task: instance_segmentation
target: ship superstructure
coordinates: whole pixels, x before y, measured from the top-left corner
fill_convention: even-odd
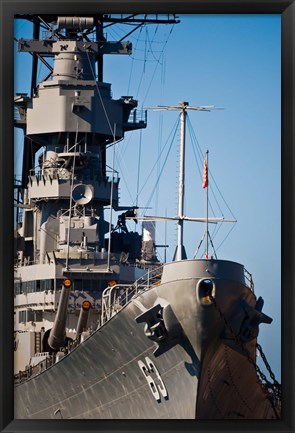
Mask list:
[[[33,57],[32,80],[32,95],[18,94],[15,98],[15,105],[18,111],[14,125],[24,130],[24,152],[22,178],[16,180],[18,209],[16,236],[17,249],[15,277],[16,344],[21,344],[23,339],[39,351],[44,352],[40,346],[41,335],[36,334],[47,330],[53,322],[59,299],[63,279],[70,277],[73,283],[69,297],[67,329],[76,329],[77,316],[83,301],[87,300],[92,304],[88,327],[96,329],[101,311],[101,294],[111,280],[122,283],[131,283],[143,275],[140,267],[125,265],[147,260],[140,251],[147,248],[148,242],[142,243],[142,235],[126,230],[125,215],[136,215],[136,209],[119,206],[119,174],[106,164],[106,148],[124,137],[125,132],[146,127],[146,111],[137,110],[137,101],[131,96],[123,96],[115,101],[111,95],[111,85],[103,81],[103,56],[107,54],[129,55],[132,51],[130,42],[106,42],[102,29],[102,22],[109,21],[110,17],[58,17],[55,23],[48,24],[42,17],[34,17],[34,40],[18,40],[18,51],[31,53]],[[47,64],[51,70],[45,80],[36,85],[36,63],[38,59]],[[122,211],[114,231],[104,216],[104,209],[111,206],[116,211]],[[23,370],[30,360],[31,351],[26,358],[16,359],[15,371]],[[45,39],[39,39],[40,27],[45,25],[47,30]],[[53,67],[47,62],[47,57],[53,58]],[[86,35],[94,32],[94,42]],[[20,331],[35,331],[25,335]]]

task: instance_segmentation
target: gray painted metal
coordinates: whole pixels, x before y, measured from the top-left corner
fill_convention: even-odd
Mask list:
[[[76,333],[75,340],[79,342],[81,337],[82,332],[87,329],[87,322],[91,305],[89,301],[84,301],[82,304],[78,320]]]
[[[48,342],[49,346],[53,349],[58,350],[62,347],[65,346],[66,332],[67,306],[70,293],[70,287],[63,286],[62,288],[57,311],[54,323],[49,335]]]
[[[214,270],[215,298],[234,328],[238,329],[246,317],[240,301],[243,299],[254,306],[257,299],[250,289],[239,281],[241,265],[231,262],[191,261],[173,262],[164,267],[163,283],[138,296],[134,302],[130,302],[117,314],[68,355],[44,372],[15,388],[15,418],[34,418],[192,418],[230,418],[249,417],[253,418],[276,417],[257,380],[255,370],[245,357],[236,351],[225,346],[224,325],[213,304],[203,304],[198,292],[200,281],[208,278],[207,268]],[[169,306],[179,327],[173,336],[178,338],[177,344],[155,357],[155,349],[166,342],[160,339],[154,342],[146,336],[145,326],[134,319],[159,304],[164,308]],[[172,328],[168,315],[163,314],[165,327],[168,331],[167,341]],[[154,364],[159,374],[153,369],[149,369],[149,360]],[[253,341],[248,344],[253,353]],[[250,377],[251,387],[246,386]],[[146,373],[143,372],[142,365],[146,366]],[[220,278],[227,274],[230,279]],[[161,392],[168,392],[165,398]],[[162,380],[164,388],[160,386]]]
[[[184,361],[192,365],[192,359],[181,346],[176,348],[168,354],[164,355],[156,364],[167,389],[178,389],[177,394],[172,393],[167,400],[163,399],[160,405],[155,399],[149,386],[140,369],[138,361],[146,362],[145,357],[153,358],[154,344],[144,336],[143,330],[136,323],[134,318],[138,313],[137,307],[131,303],[128,307],[113,318],[103,327],[90,337],[69,355],[40,375],[15,388],[15,418],[55,418],[55,414],[60,414],[64,418],[171,418],[175,417],[188,418],[194,417],[197,382],[196,376],[192,376],[184,366]],[[194,396],[189,405],[179,402],[179,393]],[[40,396],[40,389],[46,389],[46,396]]]

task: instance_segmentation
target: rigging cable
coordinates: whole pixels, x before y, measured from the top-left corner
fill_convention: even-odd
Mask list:
[[[118,168],[121,173],[125,173],[124,172],[122,164],[123,162],[124,168],[127,172],[128,170],[125,163],[124,157],[124,153],[121,147],[119,146],[118,145],[116,152],[116,161]],[[120,178],[123,182],[129,195],[131,201],[133,201],[134,197],[133,197],[131,192],[124,176],[121,176]]]
[[[171,148],[175,135],[176,134],[179,122],[179,118],[178,118],[175,125],[174,126],[174,131],[172,128],[172,130],[169,135],[169,136],[160,153],[160,157],[162,155],[166,147],[169,142],[171,136],[173,133],[172,141],[168,150],[168,152],[165,160],[167,160],[168,155],[171,149]],[[139,196],[141,194],[152,174],[156,166],[158,161],[156,161],[148,174],[144,183],[139,192]],[[147,209],[148,205],[146,205],[145,209]]]
[[[89,55],[88,50],[86,50],[86,54],[88,59],[89,64],[95,84],[103,110],[111,133],[113,137],[114,135],[114,131],[110,122],[109,116],[108,116],[106,108],[104,104],[103,97],[102,99],[101,93],[99,89],[98,83],[91,63]]]
[[[216,260],[217,258],[217,256],[216,251],[214,247],[213,242],[209,231],[208,233],[210,241],[210,243],[212,247],[215,257]]]
[[[209,169],[210,177],[211,180],[211,177],[222,199],[230,213],[235,220],[236,218],[228,204],[222,194],[218,186],[212,173]],[[198,147],[198,149],[201,155],[203,154],[203,153],[200,146],[196,136],[195,135],[194,131],[191,125],[190,120],[189,123],[192,129],[192,133],[194,137],[196,143]]]
[[[139,185],[140,181],[140,174],[141,162],[142,142],[142,130],[140,130],[139,145],[138,156],[137,175],[136,195],[135,201],[135,205],[138,206]],[[142,79],[144,77],[145,79],[146,65],[147,54],[146,47],[146,43],[145,46],[145,54],[144,52],[145,59],[143,71],[142,75]],[[147,29],[146,27],[146,34],[148,34]]]
[[[131,56],[132,61],[131,66],[131,70],[130,70],[128,86],[126,95],[127,94],[128,96],[130,89],[130,85],[133,71],[134,63],[134,57]],[[132,134],[130,134],[129,137],[129,139],[124,141],[122,148],[122,152],[120,153],[124,154],[131,140]],[[139,88],[141,84],[143,79],[144,73],[144,71],[143,71],[141,76],[140,83]],[[135,51],[137,48],[138,41],[139,39],[137,37]],[[141,26],[140,31],[140,35],[143,29],[143,26]],[[130,191],[128,190],[131,199],[132,201],[132,197]],[[127,187],[127,184],[124,178],[123,176],[123,178],[124,182]],[[118,163],[119,167],[121,166],[119,160]],[[135,97],[137,97],[138,89],[137,92],[135,95]],[[118,34],[118,32],[114,32],[117,34]],[[141,136],[140,134],[140,138],[141,140]],[[122,172],[123,174],[123,169]]]
[[[153,40],[150,39],[148,30],[146,29],[145,47],[144,52],[144,64],[142,74],[139,85],[138,89],[142,87],[141,84],[146,74],[146,66],[148,59],[148,53],[151,52],[155,61],[163,66],[163,61],[161,64],[160,60],[164,54],[164,50],[161,51],[160,59],[157,59],[153,53],[152,49],[148,50],[147,42],[151,48],[152,41],[153,42],[158,29],[158,25],[155,30]],[[136,201],[136,205],[138,205],[139,185],[140,176],[141,160],[142,138],[142,129],[140,132],[139,154],[138,159],[138,163],[137,184]],[[157,165],[157,176],[159,173],[159,168],[160,158],[158,154]],[[148,91],[150,88],[157,68],[156,67],[148,88]],[[161,84],[163,84],[163,67],[162,69],[161,80]],[[160,144],[158,147],[158,152],[160,155]],[[157,206],[157,197],[156,199],[156,208]],[[129,84],[131,79],[131,73],[130,77]],[[145,95],[144,100],[147,99]],[[166,40],[165,46],[167,42]],[[147,90],[146,96],[148,92]],[[138,44],[138,39],[137,42]],[[137,93],[138,95],[138,90]]]
[[[78,122],[77,120],[76,129],[75,143],[73,147],[74,149],[72,172],[70,191],[69,215],[68,227],[67,238],[67,243],[66,262],[65,267],[67,271],[69,269],[68,265],[69,259],[69,252],[71,224],[72,209],[73,193],[74,180],[75,172],[75,165],[76,153],[77,149],[76,147],[78,144],[77,139],[78,141]]]
[[[116,141],[115,140],[114,132],[112,127],[104,104],[103,99],[100,92],[97,80],[96,79],[95,74],[93,70],[92,65],[90,60],[88,51],[86,51],[87,56],[90,67],[93,77],[94,78],[97,91],[97,92],[99,96],[104,113],[109,126],[111,132],[113,137],[113,142],[108,145],[108,148],[112,146],[117,142],[121,141],[120,139]],[[123,141],[123,138],[122,139]],[[130,195],[130,192],[129,193]]]
[[[161,58],[163,57],[165,48],[171,35],[174,28],[174,25],[173,25],[167,38],[164,44],[163,48],[159,57],[159,61],[156,64],[156,68],[155,66],[154,72],[151,79],[149,86],[147,89],[146,94],[143,100],[143,105],[145,101],[149,92],[155,76],[158,66],[160,63]]]
[[[94,72],[92,66],[89,55],[88,51],[86,51],[87,56],[89,64],[93,77],[94,78],[97,91],[98,94],[100,99],[105,116],[107,120],[108,124],[114,138],[114,132],[110,123],[110,119],[109,118],[104,104],[103,101],[98,84],[96,80],[96,77]],[[107,146],[106,147],[108,148],[114,145],[115,143],[115,140]],[[116,141],[117,142],[118,142],[124,139],[123,138],[121,139]],[[129,193],[129,194],[131,198],[130,190]],[[128,187],[127,188],[128,190]]]
[[[157,26],[152,39],[149,36],[148,30],[146,27],[146,38],[144,39],[145,43],[144,50],[144,57],[143,61],[144,63],[137,91],[136,92],[135,96],[137,99],[139,94],[139,90],[146,86],[142,84],[146,75],[146,71],[147,71],[146,67],[148,60],[148,54],[151,50],[148,50],[148,41],[150,47],[152,42],[153,43],[159,26]],[[142,139],[142,131],[140,131],[140,140],[139,151],[138,164],[137,185],[137,189],[135,203],[138,204],[139,186],[141,163]],[[129,93],[132,74],[133,72],[135,58],[132,55],[132,65],[129,78],[128,89],[128,93]],[[154,59],[153,61],[157,61],[157,65],[161,64],[161,59],[164,53],[164,49],[160,50],[160,56],[158,60],[152,52]],[[136,44],[135,51],[139,51],[138,45],[143,30],[143,26],[141,26],[139,37],[136,40]],[[155,74],[157,67],[156,67],[150,83],[147,89],[149,90],[152,84]],[[126,147],[130,144],[131,135],[129,141],[125,141],[126,145],[122,147],[128,148]],[[165,39],[164,48],[167,44],[169,38]],[[144,100],[147,99],[145,95]],[[148,94],[148,90],[146,93],[146,95]],[[171,29],[170,35],[172,31]]]
[[[199,154],[201,161],[203,157],[201,148],[194,131],[191,124],[189,117],[188,118],[188,123],[192,141],[197,145],[196,148]],[[234,219],[236,218],[231,209],[226,201],[217,184],[211,170],[209,169],[210,178],[213,182],[219,194],[225,205]],[[224,218],[224,214],[222,210],[218,200],[213,189],[210,184],[210,190],[221,213]],[[222,220],[221,223],[216,226],[213,231],[212,235],[212,239],[216,238],[216,237],[220,230],[223,224]],[[236,224],[235,222],[227,234],[222,242],[221,242],[216,250],[217,251],[229,236]],[[201,170],[197,158],[194,147],[193,148],[194,155],[196,160],[200,178],[202,177]],[[211,210],[215,216],[210,199],[209,201]]]
[[[158,123],[159,124],[158,135],[158,155],[157,174],[157,178],[159,177],[161,162],[161,148],[163,137],[163,120],[164,122],[163,112],[160,112]],[[163,52],[163,60],[161,64],[161,82],[160,80],[161,86],[161,90],[160,101],[161,105],[162,105],[164,97],[165,75],[166,69],[165,71],[166,59],[165,52]],[[156,215],[158,211],[159,193],[159,187],[157,187],[155,197],[155,213]],[[155,31],[155,36],[156,34],[158,29],[158,25]]]
[[[135,57],[131,56],[132,61],[131,62],[131,66],[130,70],[128,86],[126,95],[127,94],[128,95],[129,93],[131,81],[132,74],[133,72],[134,62],[134,58]],[[137,46],[139,39],[136,40],[135,50],[136,52]],[[139,37],[141,33],[143,29],[141,26]]]
[[[155,30],[154,35],[152,40],[150,40],[149,35],[148,33],[147,36],[147,41],[150,48],[149,52],[150,52],[155,62],[160,63],[160,59],[161,58],[157,59],[154,54],[154,50],[152,48],[152,44],[154,41],[154,39],[156,35],[157,31],[159,27],[159,25],[157,25]],[[164,51],[164,47],[161,51],[162,54]]]
[[[234,222],[231,228],[226,236],[216,249],[217,252],[219,249],[223,244],[229,236],[235,227],[236,226],[236,222],[235,224]]]
[[[157,178],[156,183],[152,191],[149,199],[146,205],[146,207],[144,211],[147,210],[155,192],[156,188],[157,188],[162,174],[169,156],[174,140],[175,136],[177,132],[180,120],[178,117],[176,124],[175,130],[167,153],[161,169],[160,172],[158,179]],[[156,161],[156,163],[152,170],[153,170],[157,163]]]
[[[203,174],[202,173],[202,168],[201,168],[204,159],[203,152],[198,141],[191,123],[190,120],[189,116],[187,116],[188,124],[188,132],[189,130],[191,140],[192,148],[197,166],[197,167],[199,174],[200,179],[202,179]],[[210,184],[209,183],[210,192],[212,192],[213,197],[215,200],[221,214],[224,218],[223,212],[220,206],[216,197],[213,189],[212,189]],[[209,206],[214,218],[216,216],[213,208],[211,200],[209,198]],[[214,227],[213,232],[213,237],[215,236],[215,232],[219,231],[221,227],[221,224],[219,224]],[[198,151],[199,159],[196,153],[196,151]],[[211,177],[211,170],[209,170],[209,173]]]
[[[140,174],[141,162],[141,158],[142,140],[142,128],[140,131],[139,147],[138,158],[138,164],[137,177],[136,194],[135,205],[138,206],[138,200],[139,190]]]
[[[192,143],[192,147],[195,158],[197,165],[198,170],[200,179],[202,179],[203,174],[202,171],[202,166],[204,158],[203,153],[200,146],[193,129],[193,128],[188,115],[188,130],[189,130]],[[221,214],[224,218],[224,215],[213,190],[210,185],[209,187],[215,200]],[[215,217],[215,215],[213,207],[210,198],[209,201],[210,208],[214,217]],[[196,148],[199,152],[199,158],[201,162],[199,164],[198,158],[196,154]],[[212,174],[210,169],[209,168],[210,180],[212,175]],[[197,144],[197,148],[194,147],[194,143]]]
[[[146,72],[147,54],[147,43],[145,39],[144,53],[143,66],[140,79],[138,85],[135,95],[136,99],[139,98],[139,90],[145,87],[145,83],[144,80],[146,76]],[[146,29],[146,34],[148,31],[146,27]],[[143,81],[143,85],[142,83]]]
[[[201,239],[199,244],[197,248],[193,257],[194,258],[196,258],[202,244],[204,240],[206,234],[204,231],[203,235],[202,239]]]

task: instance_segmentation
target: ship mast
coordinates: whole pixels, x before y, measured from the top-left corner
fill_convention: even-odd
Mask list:
[[[185,152],[186,130],[186,126],[187,110],[200,111],[208,111],[222,109],[214,106],[189,106],[189,102],[180,102],[178,106],[168,106],[148,107],[158,110],[180,111],[181,136],[180,143],[179,177],[178,200],[178,215],[173,218],[162,218],[165,219],[170,219],[177,220],[177,224],[178,232],[176,249],[174,254],[173,261],[179,261],[187,258],[185,248],[183,242],[183,224],[184,220],[201,221],[201,219],[188,218],[184,216],[184,204],[185,182]],[[208,225],[209,221],[208,214],[208,197],[207,199],[207,211],[206,220],[207,244],[206,251],[208,256]]]
[[[203,184],[203,188],[206,188],[206,247],[205,258],[208,259],[209,257],[209,230],[208,219],[209,201],[209,197],[208,178],[208,158],[209,152],[210,151],[206,150],[206,158],[204,164],[204,171]]]
[[[181,102],[179,107],[180,111],[181,134],[180,147],[179,175],[178,203],[178,221],[177,225],[178,233],[178,240],[177,247],[175,253],[174,260],[181,260],[187,258],[184,245],[183,244],[183,222],[184,196],[185,169],[185,145],[186,123],[186,118],[187,114],[186,112],[187,102]]]

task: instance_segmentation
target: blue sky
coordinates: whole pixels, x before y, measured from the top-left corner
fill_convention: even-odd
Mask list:
[[[228,208],[218,193],[213,178],[232,212],[238,221],[226,239],[232,224],[223,224],[213,240],[217,253],[218,258],[240,262],[253,274],[256,295],[265,299],[264,312],[274,318],[271,325],[261,325],[259,340],[276,375],[280,381],[280,339],[281,245],[280,231],[281,221],[281,170],[281,99],[280,89],[281,71],[281,53],[280,49],[281,15],[179,15],[181,23],[174,26],[149,26],[129,37],[133,45],[133,56],[113,56],[105,57],[104,81],[111,83],[114,99],[129,94],[139,100],[139,108],[161,105],[176,105],[181,101],[188,101],[190,105],[214,105],[225,109],[211,112],[189,112],[189,120],[191,127],[187,132],[185,214],[191,216],[205,216],[205,198],[193,148],[197,146],[196,141],[190,139],[192,127],[200,149],[204,152],[209,148],[209,197],[215,216],[221,216],[220,211],[227,218],[233,218]],[[137,191],[143,190],[138,201],[139,206],[146,206],[170,145],[171,149],[160,180],[160,185],[151,200],[147,214],[176,216],[177,204],[177,174],[179,133],[174,141],[168,139],[177,121],[177,112],[163,112],[148,110],[148,129],[128,134],[123,142],[116,146],[116,159],[115,168],[121,175],[120,189],[121,205],[135,204]],[[205,229],[202,224],[188,223],[185,228],[184,237],[188,256],[193,257]],[[30,55],[20,54],[16,56],[15,83],[15,92],[27,91],[25,81],[30,79],[27,63]],[[169,222],[167,226],[168,260],[172,259],[175,246],[176,233],[175,224]],[[119,26],[117,30],[108,27],[108,39],[114,40],[131,30]],[[18,23],[16,27],[16,37],[31,37],[27,24]],[[157,244],[164,244],[165,227],[163,223],[157,223]],[[21,137],[16,136],[16,168],[20,160]],[[42,65],[38,74],[40,79],[46,76],[47,70]],[[140,163],[139,185],[137,184],[139,159]],[[155,164],[155,169],[148,178],[151,169]],[[159,153],[167,142],[161,157]],[[159,253],[163,258],[163,250],[159,248]],[[218,196],[218,206],[214,201]],[[134,231],[134,223],[129,227]]]

